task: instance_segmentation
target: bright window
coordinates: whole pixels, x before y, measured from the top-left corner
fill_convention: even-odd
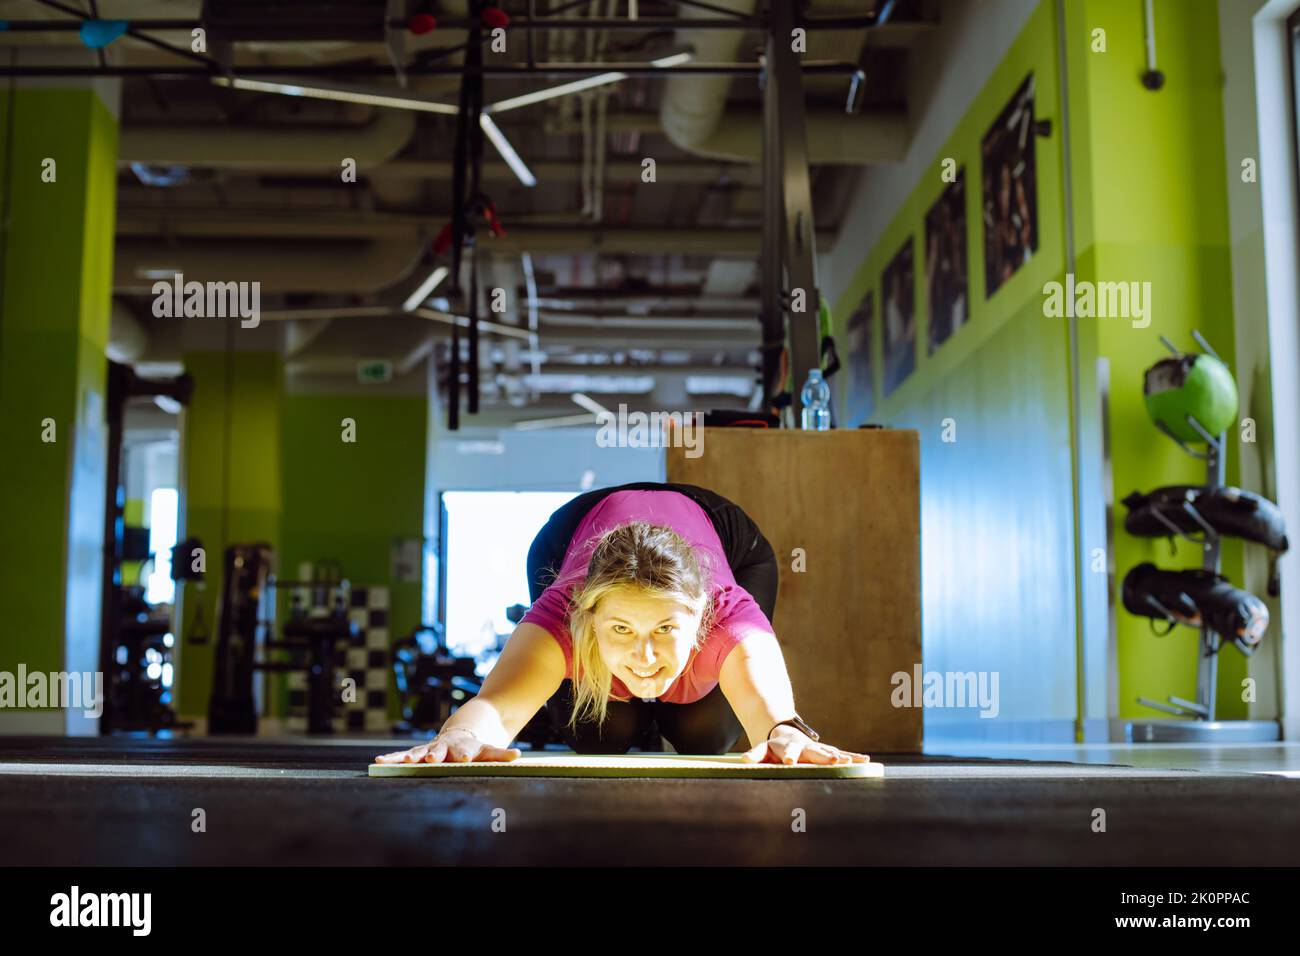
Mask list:
[[[177,544],[178,492],[173,488],[156,488],[150,497],[149,550],[155,557],[152,572],[148,575],[145,600],[152,605],[174,603],[176,585],[171,576],[171,562],[172,548]]]
[[[506,609],[513,604],[531,604],[526,569],[527,552],[535,536],[553,512],[576,495],[569,492],[489,492],[455,491],[443,493],[446,586],[445,617],[447,646],[459,655],[477,657],[485,670],[495,658],[501,635],[509,635],[514,626],[506,616]]]

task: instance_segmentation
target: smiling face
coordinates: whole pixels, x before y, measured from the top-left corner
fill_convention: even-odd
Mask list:
[[[699,637],[710,628],[712,601],[707,572],[694,548],[671,528],[634,520],[602,533],[588,564],[587,577],[571,594],[568,625],[573,642],[573,678],[574,706],[569,726],[576,728],[582,720],[602,724],[608,716],[608,702],[612,696],[615,677],[634,695],[646,698],[660,697],[685,669]]]
[[[635,588],[617,588],[603,597],[595,609],[592,621],[601,657],[612,675],[622,681],[632,694],[644,698],[659,697],[684,670],[700,630],[704,611],[703,601],[693,603],[680,596],[663,595]]]

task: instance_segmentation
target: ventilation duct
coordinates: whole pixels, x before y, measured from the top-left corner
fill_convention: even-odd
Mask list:
[[[267,240],[186,242],[172,246],[148,240],[120,240],[116,246],[114,291],[147,295],[157,281],[168,281],[179,272],[189,281],[259,281],[261,294],[297,292],[336,293],[374,293],[407,278],[423,254],[423,244],[408,242],[317,242],[291,245]]]
[[[686,151],[712,159],[743,163],[759,163],[762,155],[763,121],[761,110],[727,111],[726,103],[733,77],[721,76],[672,75],[666,80],[660,115],[663,131],[675,145]],[[909,134],[905,117],[889,115],[851,115],[838,108],[810,108],[806,115],[807,154],[809,163],[858,165],[876,162],[900,162],[905,156]],[[733,62],[740,58],[743,31],[693,30],[687,28],[677,31],[675,45],[694,49],[696,62]],[[757,0],[714,0],[714,4],[742,14],[754,14]],[[679,12],[682,18],[716,18],[719,14],[701,8],[685,7]]]
[[[342,156],[353,158],[361,170],[388,162],[405,148],[416,128],[416,115],[406,111],[378,109],[369,123],[361,127],[295,128],[236,127],[215,129],[212,125],[126,127],[119,134],[119,164],[145,163],[152,165],[170,165],[248,169],[339,169]]]
[[[111,309],[109,338],[106,349],[106,357],[117,363],[132,363],[145,354],[148,344],[148,334],[144,327],[131,311],[121,303],[115,301]]]

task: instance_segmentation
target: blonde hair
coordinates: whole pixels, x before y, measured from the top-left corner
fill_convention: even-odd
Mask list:
[[[613,678],[600,653],[595,630],[595,614],[600,601],[614,592],[630,589],[658,597],[675,598],[690,606],[705,602],[700,628],[693,641],[696,648],[709,629],[712,609],[707,574],[694,548],[670,528],[633,521],[606,531],[599,539],[590,560],[586,578],[572,593],[568,620],[573,649],[573,709],[569,726],[574,728],[584,718],[604,724]]]

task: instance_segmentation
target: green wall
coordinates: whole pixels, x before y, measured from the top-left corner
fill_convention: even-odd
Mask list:
[[[1041,287],[1062,272],[1063,257],[1060,134],[1037,140],[1039,247],[1032,259],[990,298],[985,297],[980,142],[991,124],[1030,72],[1035,76],[1035,117],[1057,117],[1057,74],[1052,7],[1043,4],[1033,15],[881,237],[835,306],[837,336],[845,336],[844,323],[869,290],[874,298],[873,352],[875,396],[870,421],[917,429],[921,437],[924,662],[927,670],[983,670],[1000,672],[1000,720],[1054,720],[1068,734],[1076,713],[1073,531],[1066,333],[1062,324],[1043,319]],[[941,179],[942,161],[951,156],[965,172],[969,320],[929,356],[924,217],[948,184]],[[888,397],[883,392],[883,270],[908,238],[913,242],[917,369]],[[948,721],[994,724],[957,711],[928,711],[927,732]]]
[[[106,362],[104,356],[109,324],[116,181],[117,123],[98,96],[89,89],[10,89],[0,95],[0,221],[4,230],[0,260],[0,431],[7,464],[0,471],[0,524],[5,542],[0,552],[0,600],[7,622],[0,633],[0,670],[13,670],[20,662],[39,670],[98,669],[106,439],[104,416]],[[57,441],[42,441],[42,419],[54,419]],[[42,182],[43,160],[55,160],[55,181]]]
[[[1091,524],[1102,527],[1098,358],[1110,363],[1108,424],[1116,499],[1134,489],[1203,479],[1204,469],[1153,428],[1142,404],[1142,372],[1165,354],[1157,335],[1191,349],[1190,331],[1199,328],[1232,365],[1232,317],[1215,0],[1157,0],[1158,45],[1167,86],[1154,94],[1138,82],[1143,63],[1142,4],[1118,0],[1082,0],[1065,4],[1076,279],[1152,282],[1151,327],[1135,330],[1128,319],[1078,319],[1079,415],[1072,411],[1068,321],[1044,316],[1044,283],[1063,280],[1068,266],[1057,3],[1045,0],[1037,8],[874,247],[869,249],[834,310],[838,337],[866,292],[873,292],[874,422],[918,429],[922,437],[923,612],[926,669],[1000,671],[1003,718],[1053,721],[1105,715],[1104,705],[1082,699],[1084,589],[1101,586],[1079,553],[1091,554]],[[1035,117],[1053,120],[1051,136],[1037,138],[1039,250],[992,298],[985,297],[980,140],[1029,72],[1036,76]],[[948,156],[965,168],[970,318],[934,355],[927,355],[924,216],[945,187],[939,165]],[[1118,611],[1118,696],[1120,717],[1160,716],[1136,703],[1135,697],[1195,696],[1196,634],[1183,628],[1161,641],[1120,607]],[[883,395],[881,272],[909,236],[913,244],[917,325],[916,370],[891,396]],[[1167,544],[1128,538],[1120,506],[1112,517],[1114,588],[1133,565],[1149,559],[1167,568],[1198,565],[1199,554],[1187,547],[1171,558]],[[1220,715],[1246,716],[1235,688],[1245,661],[1231,648],[1221,656]],[[1240,581],[1241,547],[1225,548],[1224,573]],[[1091,52],[1093,28],[1106,29],[1107,52]],[[1074,474],[1071,429],[1081,434],[1080,475]],[[927,727],[960,716],[927,713]],[[837,402],[844,408],[849,376],[842,375]],[[946,418],[955,426],[955,441],[942,441]],[[1228,481],[1236,476],[1235,452],[1229,451]]]
[[[211,691],[225,548],[231,544],[264,542],[278,550],[282,496],[280,463],[283,360],[279,355],[265,352],[203,352],[184,355],[185,370],[195,379],[193,398],[184,413],[182,460],[184,492],[182,537],[198,536],[206,553],[207,580],[202,585],[184,584],[182,639],[178,654],[177,711],[182,718],[206,717]]]
[[[335,559],[341,563],[343,573],[354,585],[390,587],[390,638],[401,639],[421,623],[421,583],[393,580],[391,563],[394,540],[423,537],[426,413],[425,396],[293,395],[285,397],[283,408],[283,455],[284,505],[279,563],[283,576],[296,577],[299,563]],[[342,420],[350,417],[356,424],[355,443],[342,441]],[[282,611],[288,608],[288,596],[281,598]]]
[[[1143,371],[1168,353],[1158,339],[1162,334],[1181,348],[1197,351],[1191,332],[1198,329],[1231,368],[1235,368],[1231,265],[1216,0],[1160,0],[1155,4],[1158,61],[1167,83],[1158,93],[1146,90],[1137,79],[1145,63],[1143,8],[1120,0],[1086,0],[1066,5],[1068,35],[1074,39],[1069,64],[1074,140],[1072,151],[1079,277],[1102,281],[1150,281],[1153,310],[1148,328],[1134,328],[1130,322],[1097,320],[1079,324],[1091,350],[1110,364],[1109,428],[1115,499],[1160,485],[1203,482],[1205,468],[1153,428],[1142,400]],[[1196,634],[1180,627],[1163,640],[1152,635],[1147,619],[1132,617],[1120,607],[1117,615],[1120,717],[1158,716],[1134,700],[1139,695],[1162,701],[1169,693],[1194,700],[1197,668]],[[1132,538],[1122,531],[1123,505],[1118,507],[1113,537],[1117,585],[1127,570],[1146,560],[1165,568],[1200,567],[1200,548],[1182,542],[1174,555],[1165,541]],[[1239,689],[1247,661],[1233,648],[1219,654],[1218,715],[1229,720],[1248,716]],[[1231,581],[1242,583],[1242,546],[1225,540],[1222,567]],[[1238,482],[1238,436],[1228,433],[1227,483]],[[1106,52],[1092,52],[1089,44],[1094,30],[1106,30]]]
[[[281,357],[270,353],[236,352],[187,354],[186,369],[197,381],[184,426],[185,533],[201,537],[207,553],[208,579],[202,588],[186,583],[180,681],[181,712],[191,717],[206,715],[212,685],[217,609],[224,549],[230,544],[263,541],[273,545],[277,576],[295,580],[301,562],[340,561],[344,575],[355,585],[386,585],[391,591],[390,637],[401,638],[420,623],[421,584],[392,580],[391,556],[394,539],[422,537],[425,463],[426,401],[424,397],[286,394]],[[267,684],[266,716],[283,717],[287,702],[283,675],[272,675]],[[190,644],[200,606],[210,643]],[[281,621],[290,605],[292,593],[286,588],[276,598]],[[356,421],[355,442],[342,441],[344,418]]]

